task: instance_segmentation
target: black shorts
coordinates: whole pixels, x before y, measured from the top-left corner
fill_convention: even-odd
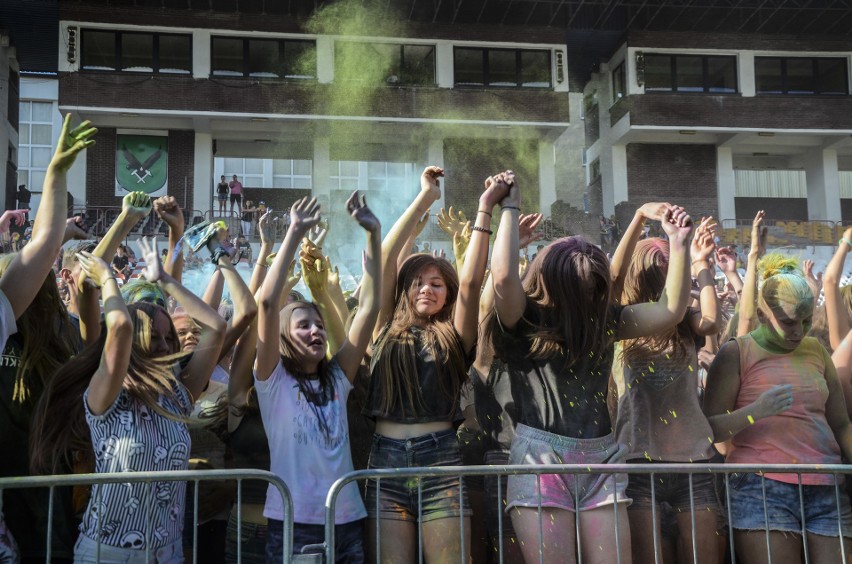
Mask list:
[[[237,204],[241,203],[241,194],[232,194],[234,193],[230,194],[230,201],[232,204],[236,202]]]

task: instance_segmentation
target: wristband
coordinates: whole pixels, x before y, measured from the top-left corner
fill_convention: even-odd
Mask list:
[[[512,209],[516,210],[520,212],[520,208],[515,206],[501,206],[502,210]]]
[[[223,247],[219,246],[213,253],[211,257],[211,261],[214,265],[218,265],[218,261],[223,255],[227,256],[228,253]]]
[[[482,213],[488,215],[490,217],[492,217],[492,213],[491,213],[487,211],[482,210],[478,210],[478,213]]]
[[[852,241],[845,237],[842,237],[838,242],[838,244],[844,243],[850,247],[851,249],[852,247]]]
[[[269,269],[269,265],[260,262],[256,262],[255,265],[258,266]]]
[[[488,234],[488,235],[492,235],[493,231],[489,229],[481,227],[476,226],[472,226],[472,231],[476,231]]]

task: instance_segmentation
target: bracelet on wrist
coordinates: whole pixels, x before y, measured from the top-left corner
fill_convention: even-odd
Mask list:
[[[520,212],[520,208],[516,206],[501,206],[502,210],[512,209]]]
[[[488,234],[488,235],[492,235],[493,231],[489,229],[481,227],[476,226],[472,226],[472,231],[476,231]]]
[[[484,210],[478,210],[478,213],[480,213],[488,215],[490,217],[492,217],[492,213],[489,212]]]
[[[266,264],[262,262],[256,262],[255,265],[258,266],[269,269],[269,265]]]
[[[838,242],[838,244],[840,244],[844,243],[851,248],[852,248],[852,241],[845,237],[841,237],[841,238]]]

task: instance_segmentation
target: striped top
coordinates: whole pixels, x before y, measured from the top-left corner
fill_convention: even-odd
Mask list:
[[[122,389],[114,403],[102,415],[92,415],[87,402],[88,388],[83,397],[86,416],[96,457],[96,473],[188,470],[190,439],[186,424],[169,419],[155,412]],[[158,549],[182,539],[186,486],[185,482],[150,482],[146,483],[118,483],[93,486],[90,500],[80,528],[82,534],[93,540],[98,540],[98,522],[100,518],[100,540],[106,545],[130,549]],[[193,406],[187,391],[181,384],[177,390],[178,403],[161,395],[159,403],[165,410],[176,415],[187,416]]]

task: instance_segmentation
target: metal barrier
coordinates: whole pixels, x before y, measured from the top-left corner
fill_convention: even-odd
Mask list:
[[[767,219],[763,222],[767,229],[767,245],[773,247],[780,247],[789,246],[798,247],[816,245],[834,245],[842,236],[845,229],[849,227],[848,223],[819,220],[797,221],[799,220]],[[720,227],[718,234],[722,243],[726,245],[742,245],[746,247],[750,245],[751,237],[752,219],[728,219],[719,221]]]
[[[235,506],[237,513],[237,563],[242,561],[242,480],[256,480],[265,481],[275,486],[282,497],[284,509],[283,564],[299,560],[292,557],[293,535],[293,503],[287,486],[278,476],[268,471],[244,469],[245,470],[198,470],[155,472],[137,472],[20,477],[0,478],[0,496],[5,489],[49,488],[48,521],[46,540],[46,562],[51,563],[51,547],[55,488],[69,486],[88,486],[96,484],[117,483],[135,483],[184,481],[195,484],[193,499],[193,564],[197,564],[198,533],[198,483],[208,481],[232,480],[237,482],[237,496]],[[100,560],[101,541],[100,543],[101,522],[99,518],[98,522],[97,559]],[[144,501],[145,507],[149,507],[152,502],[150,494]],[[101,490],[98,488],[98,497],[95,501],[96,505],[100,505]],[[150,558],[153,550],[146,548],[146,557]]]
[[[75,206],[70,209],[70,216],[83,215],[90,228],[92,234],[99,237],[103,236],[118,217],[122,209],[122,206]],[[131,233],[150,235],[164,230],[165,223],[152,211],[149,215],[143,218],[132,228]],[[186,226],[189,227],[205,216],[200,210],[188,209],[182,209]]]
[[[375,480],[380,490],[382,479],[470,476],[497,476],[498,529],[499,539],[497,544],[500,564],[504,563],[503,514],[503,501],[502,482],[499,477],[513,475],[536,475],[538,491],[539,541],[540,564],[544,564],[542,513],[541,475],[550,474],[570,474],[575,477],[589,474],[646,474],[650,476],[652,506],[652,523],[657,521],[655,476],[662,474],[688,474],[689,484],[693,562],[698,562],[693,481],[693,476],[697,474],[724,475],[725,503],[721,509],[727,518],[728,541],[731,563],[737,563],[733,525],[730,518],[730,475],[736,473],[751,473],[761,475],[766,543],[768,562],[773,562],[770,544],[765,478],[764,473],[796,474],[798,478],[799,503],[805,564],[809,563],[808,546],[801,474],[833,475],[837,510],[840,515],[840,489],[838,475],[852,474],[852,465],[760,465],[738,464],[626,464],[499,466],[468,466],[365,470],[349,473],[335,482],[328,493],[326,504],[325,540],[323,544],[304,548],[321,549],[325,552],[325,562],[335,562],[335,534],[334,519],[338,496],[347,484],[367,479]],[[617,563],[622,561],[619,545],[618,528],[618,494],[616,489],[616,503],[612,504],[614,516],[614,538],[617,549]],[[575,538],[578,564],[583,562],[580,527],[580,519],[575,518]],[[660,546],[661,540],[655,525],[653,537],[656,564],[661,562]],[[459,517],[462,552],[462,564],[466,564],[465,555],[464,517]],[[842,526],[838,518],[838,531],[842,564],[848,564],[842,540]],[[423,562],[422,538],[418,543],[418,562]],[[422,481],[418,479],[418,503],[422,498]],[[579,491],[574,491],[575,508],[579,506]],[[459,499],[463,497],[464,482],[459,486]],[[381,554],[377,551],[376,561],[381,562]],[[379,546],[379,526],[375,541]],[[787,562],[782,556],[776,562]]]

